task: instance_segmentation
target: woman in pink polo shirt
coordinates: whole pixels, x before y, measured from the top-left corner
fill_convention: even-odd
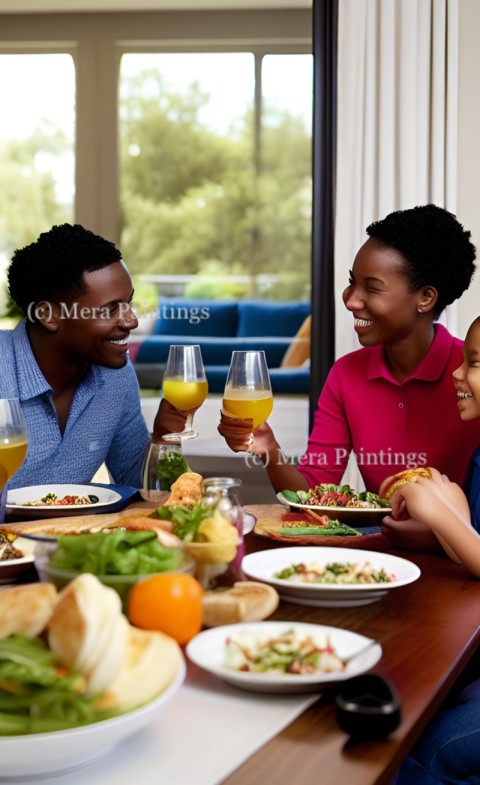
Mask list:
[[[402,469],[425,465],[434,466],[458,483],[462,483],[470,456],[480,440],[480,424],[458,423],[452,373],[462,362],[462,341],[453,337],[437,320],[446,306],[460,297],[470,284],[474,271],[475,248],[469,234],[451,213],[432,204],[392,213],[367,228],[368,239],[357,253],[343,297],[345,306],[352,314],[353,325],[362,348],[337,360],[331,369],[319,399],[314,424],[305,453],[297,467],[288,464],[268,422],[254,430],[254,443],[248,447],[249,422],[223,416],[218,429],[233,451],[251,451],[264,463],[274,490],[306,489],[322,482],[340,483],[351,452],[355,455],[366,489],[377,492],[384,478]]]

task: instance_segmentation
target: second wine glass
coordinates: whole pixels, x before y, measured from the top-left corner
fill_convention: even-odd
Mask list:
[[[253,421],[252,429],[256,428],[268,419],[273,409],[273,399],[268,368],[264,351],[233,351],[225,388],[223,400],[223,412],[227,415]],[[253,444],[253,432],[249,438],[249,445]]]
[[[170,348],[163,380],[163,394],[165,399],[180,411],[188,413],[184,430],[180,432],[167,434],[162,438],[167,441],[176,441],[197,438],[198,432],[193,427],[193,417],[195,412],[205,401],[208,391],[208,386],[199,345],[172,345]]]

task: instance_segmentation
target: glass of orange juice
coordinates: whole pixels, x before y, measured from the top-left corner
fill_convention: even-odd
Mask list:
[[[19,400],[15,398],[0,400],[0,521],[4,521],[8,480],[14,475],[24,461],[27,451],[27,440]]]
[[[233,351],[225,388],[222,407],[223,411],[226,415],[244,419],[252,419],[252,431],[267,420],[273,409],[273,398],[268,368],[264,351]],[[249,445],[253,442],[253,433],[250,433]]]
[[[163,396],[178,410],[184,412],[187,416],[184,431],[165,435],[163,439],[169,441],[176,441],[196,438],[199,434],[193,427],[193,417],[195,412],[203,403],[207,397],[208,387],[201,352],[199,345],[171,345],[163,379]]]

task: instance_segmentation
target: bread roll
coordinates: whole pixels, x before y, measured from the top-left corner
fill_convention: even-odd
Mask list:
[[[212,627],[244,621],[257,621],[265,619],[275,611],[279,603],[279,595],[273,587],[259,582],[245,581],[236,582],[232,588],[226,590],[206,591],[203,597],[203,626]]]
[[[57,591],[54,585],[50,583],[35,583],[6,588],[0,591],[0,639],[13,634],[22,635],[32,638],[40,634],[44,629],[52,615],[57,598]]]
[[[190,508],[194,507],[201,501],[204,491],[204,487],[203,478],[200,474],[192,472],[185,472],[177,478],[177,480],[172,484],[170,495],[167,499],[164,504],[168,506],[182,506]]]

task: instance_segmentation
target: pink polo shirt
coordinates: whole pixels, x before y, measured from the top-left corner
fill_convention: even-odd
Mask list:
[[[351,451],[354,451],[366,489],[376,492],[385,477],[407,468],[430,465],[438,469],[452,480],[462,484],[471,454],[480,442],[480,419],[465,423],[460,419],[452,376],[452,372],[461,365],[463,341],[455,338],[440,324],[436,324],[434,340],[426,356],[414,374],[401,384],[393,378],[385,364],[382,345],[362,348],[337,360],[329,374],[319,399],[313,427],[305,454],[298,467],[311,487],[322,482],[340,483]]]

